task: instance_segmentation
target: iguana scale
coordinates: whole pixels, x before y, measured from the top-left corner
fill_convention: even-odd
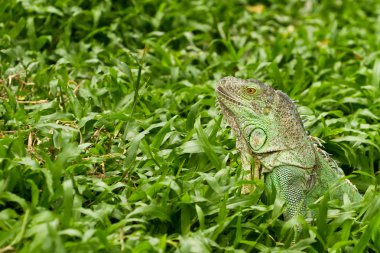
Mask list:
[[[348,180],[343,178],[344,173],[320,146],[317,141],[306,132],[294,102],[284,93],[253,79],[246,80],[233,77],[225,77],[218,82],[216,89],[217,97],[222,114],[236,135],[236,146],[241,155],[243,175],[245,180],[250,180],[264,177],[265,183],[268,189],[274,188],[281,198],[286,201],[285,220],[297,215],[306,215],[308,205],[315,202],[329,190],[331,198],[343,199],[345,193],[352,202],[360,201],[362,197],[353,184]],[[253,190],[253,185],[245,185],[242,189],[243,194]]]

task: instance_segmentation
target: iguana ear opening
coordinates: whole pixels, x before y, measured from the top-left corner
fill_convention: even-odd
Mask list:
[[[253,151],[256,151],[260,149],[265,143],[267,139],[267,136],[264,130],[261,128],[250,125],[248,125],[248,126],[244,128],[244,136],[246,136],[248,144]]]

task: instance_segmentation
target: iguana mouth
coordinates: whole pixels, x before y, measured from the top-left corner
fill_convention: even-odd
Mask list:
[[[226,107],[227,107],[224,102],[223,100],[227,100],[232,103],[236,105],[244,106],[243,105],[243,104],[230,95],[227,94],[223,88],[224,87],[218,86],[216,90],[217,90],[218,94],[221,96],[219,100],[218,98],[220,104],[222,105],[222,104]]]

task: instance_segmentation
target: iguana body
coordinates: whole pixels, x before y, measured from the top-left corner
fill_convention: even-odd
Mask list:
[[[241,154],[244,179],[249,180],[253,178],[257,179],[261,176],[265,176],[265,182],[269,189],[274,187],[276,192],[288,203],[284,218],[288,219],[296,215],[306,215],[307,206],[315,201],[331,188],[331,198],[342,199],[345,192],[352,201],[358,201],[362,198],[355,187],[346,179],[341,179],[344,175],[341,169],[337,167],[334,161],[321,149],[313,138],[309,137],[305,130],[296,107],[291,99],[285,94],[255,80],[245,80],[232,77],[225,77],[218,84],[216,89],[218,101],[222,112],[228,123],[236,134],[237,148]],[[253,191],[252,185],[243,186],[242,193]]]

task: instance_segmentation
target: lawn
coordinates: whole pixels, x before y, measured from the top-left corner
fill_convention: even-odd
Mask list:
[[[361,1],[348,0],[340,1],[317,0],[292,1],[142,0],[117,1],[107,0],[3,0],[0,5],[0,252],[254,252],[380,252],[380,2],[375,0]],[[255,181],[256,191],[248,195],[241,194],[241,161],[235,147],[235,138],[215,105],[215,86],[218,80],[229,75],[244,78],[255,78],[287,93],[297,104],[309,133],[323,141],[324,148],[339,164],[364,197],[360,204],[351,204],[347,197],[343,204],[323,198],[312,207],[320,213],[318,219],[307,222],[301,218],[283,221],[284,204],[281,200],[265,198],[263,181]],[[302,231],[297,239],[293,236],[300,226]]]

